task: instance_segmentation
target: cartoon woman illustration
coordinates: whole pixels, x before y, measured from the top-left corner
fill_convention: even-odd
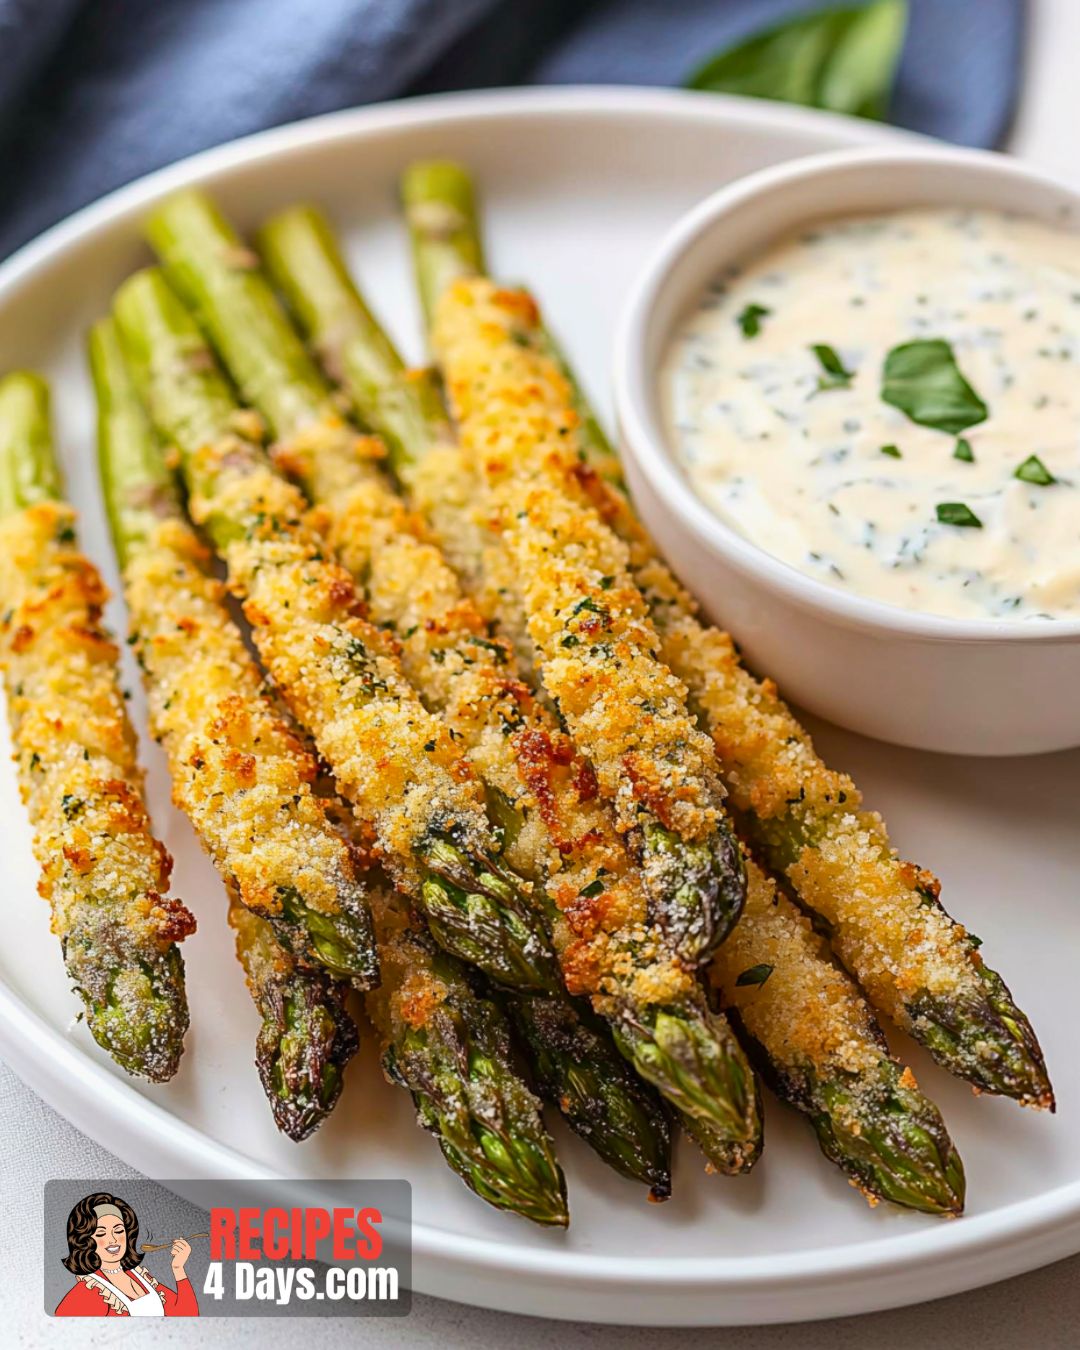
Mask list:
[[[171,1243],[172,1269],[176,1282],[176,1291],[160,1283],[140,1264],[143,1253],[138,1249],[139,1221],[133,1209],[123,1200],[107,1193],[93,1193],[80,1200],[71,1211],[67,1223],[68,1256],[62,1263],[78,1279],[56,1308],[56,1316],[197,1316],[199,1312],[195,1292],[184,1271],[191,1246],[181,1237]]]

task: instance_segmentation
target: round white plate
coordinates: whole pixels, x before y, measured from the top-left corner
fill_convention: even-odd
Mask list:
[[[4,943],[0,944],[0,1050],[27,1082],[83,1131],[150,1176],[403,1176],[414,1184],[416,1288],[461,1301],[556,1317],[656,1324],[735,1324],[825,1317],[920,1301],[1005,1277],[1080,1250],[1080,1139],[1074,1123],[1080,1087],[1074,903],[1080,856],[1075,801],[1080,755],[995,763],[904,752],[820,727],[817,741],[829,759],[850,770],[887,817],[899,848],[942,874],[947,904],[975,929],[1040,1030],[1060,1096],[1059,1118],[1039,1117],[1000,1100],[976,1100],[907,1043],[900,1048],[944,1111],[969,1169],[969,1215],[951,1224],[866,1206],[822,1158],[804,1121],[770,1102],[765,1158],[749,1178],[707,1177],[693,1148],[679,1145],[673,1201],[659,1208],[605,1169],[556,1122],[573,1216],[568,1234],[542,1232],[482,1205],[444,1167],[434,1142],[414,1126],[408,1096],[382,1082],[370,1044],[354,1065],[336,1115],[314,1139],[298,1147],[277,1136],[250,1062],[257,1027],[224,926],[222,888],[170,800],[162,758],[148,737],[136,671],[127,666],[155,820],[176,861],[175,889],[198,914],[199,933],[185,945],[193,1023],[180,1075],[164,1088],[134,1084],[113,1067],[81,1026],[36,887],[27,827],[10,770],[0,767]],[[406,249],[395,204],[395,176],[413,156],[461,156],[481,179],[493,271],[534,285],[605,414],[609,338],[621,297],[645,253],[680,212],[731,177],[798,154],[892,138],[896,133],[819,114],[709,96],[632,89],[530,91],[443,97],[333,115],[214,150],[126,188],[56,228],[0,267],[0,369],[31,364],[53,379],[62,458],[87,549],[116,581],[95,479],[91,398],[81,337],[124,275],[148,259],[137,229],[148,204],[184,183],[207,183],[244,227],[297,197],[321,200],[342,228],[350,256],[378,310],[417,360],[421,354]],[[125,618],[115,603],[109,619],[122,632]]]

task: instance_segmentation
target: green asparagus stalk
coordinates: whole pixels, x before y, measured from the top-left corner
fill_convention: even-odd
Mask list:
[[[315,367],[261,273],[246,264],[238,271],[231,260],[243,255],[242,241],[206,199],[186,197],[153,229],[155,239],[242,393],[269,422],[281,460],[292,465],[311,496],[332,517],[349,523],[345,539],[333,528],[328,539],[357,578],[369,579],[368,601],[396,586],[423,595],[456,585],[439,553],[409,530],[401,502],[388,483],[355,452],[356,433],[343,423],[331,390]],[[604,1099],[587,1095],[591,1082],[552,1046],[541,1079],[570,1122],[613,1165],[625,1172],[627,1158],[637,1156],[650,1160],[638,1177],[661,1190],[667,1183],[649,1166],[669,1151],[668,1130],[658,1103],[620,1060],[600,1031],[580,1028],[580,1040],[605,1053],[613,1071],[606,1078]],[[446,948],[471,963],[484,967],[484,950],[493,940],[474,919],[474,933],[461,935],[457,916],[462,899],[447,888],[470,885],[449,838],[433,843],[428,861],[440,868],[439,880],[423,882],[421,893],[431,931]],[[409,663],[407,647],[405,673],[413,677],[430,708],[438,706],[431,690],[447,673],[431,653],[431,664]],[[472,710],[493,695],[512,717],[517,713],[505,672],[499,669],[488,691],[475,680],[470,687]],[[542,869],[520,867],[521,859],[504,848],[501,860],[532,885],[536,918],[547,930],[547,913],[541,895]],[[617,1112],[619,1124],[632,1133],[609,1147],[610,1134],[589,1124],[607,1105]],[[378,393],[380,375],[394,349],[374,350],[368,386]],[[467,634],[467,659],[481,662],[491,649],[472,627]],[[469,727],[451,721],[447,727],[461,749],[473,748]],[[413,627],[446,627],[447,614],[427,612]],[[390,397],[384,404],[391,417],[412,404]],[[559,1000],[564,1025],[574,1016],[571,1004]],[[505,753],[505,726],[495,732],[499,754]],[[455,613],[464,602],[457,590],[447,606]],[[484,763],[472,764],[487,786]],[[530,1024],[538,1037],[541,1024],[534,1018]],[[375,606],[373,615],[382,623],[385,616]],[[368,334],[378,331],[369,318]],[[543,1025],[554,1025],[553,1011]]]
[[[321,971],[302,967],[277,940],[270,923],[235,900],[229,905],[229,921],[235,933],[237,957],[243,967],[251,996],[262,1018],[256,1045],[256,1066],[278,1129],[297,1143],[309,1137],[333,1110],[341,1094],[344,1070],[359,1045],[356,1026],[346,1007],[349,985]]]
[[[505,293],[474,277],[475,293],[465,298],[451,285],[438,304],[441,358],[450,369],[449,393],[465,442],[476,439],[475,458],[486,478],[492,511],[501,518],[505,552],[520,580],[519,602],[538,653],[542,679],[579,745],[595,766],[599,785],[641,857],[656,920],[665,926],[675,950],[689,963],[705,961],[737,920],[745,892],[740,853],[722,805],[724,796],[711,745],[687,711],[685,690],[658,658],[645,603],[629,573],[626,551],[583,492],[577,478],[579,463],[568,443],[556,405],[537,396],[529,354],[518,343],[530,317],[530,302],[512,308]],[[451,164],[413,166],[403,189],[415,254],[459,252],[459,276],[468,275],[479,258],[479,249],[465,247],[471,215],[462,215],[458,203],[472,192],[468,177]],[[461,218],[451,238],[436,226],[441,191],[453,194],[443,205]],[[449,276],[449,266],[439,264],[439,277]]]
[[[115,311],[126,359],[158,431],[178,446],[192,512],[226,561],[232,586],[242,594],[261,657],[298,720],[307,727],[361,820],[374,831],[379,850],[396,883],[419,900],[440,942],[477,964],[498,983],[524,989],[554,989],[559,976],[546,939],[522,893],[524,885],[501,864],[486,818],[461,777],[461,756],[440,723],[423,709],[384,636],[359,616],[360,600],[348,575],[326,556],[321,540],[303,523],[304,503],[298,492],[273,472],[191,316],[158,272],[148,271],[129,279],[117,296]]]
[[[389,1079],[411,1092],[421,1125],[435,1136],[447,1163],[477,1195],[497,1208],[508,1210],[543,1225],[565,1227],[568,1221],[565,1181],[540,1114],[540,1104],[513,1067],[508,1026],[496,1003],[475,994],[463,967],[452,956],[438,950],[410,913],[405,900],[387,890],[374,908],[384,977],[379,989],[366,995],[365,1005],[383,1043],[383,1065]]]
[[[613,1045],[609,1030],[579,1001],[523,995],[504,998],[511,1021],[528,1052],[528,1059],[541,1097],[559,1108],[577,1134],[620,1174],[649,1186],[651,1198],[659,1201],[670,1197],[670,1125],[657,1095],[632,1073]]]
[[[453,162],[432,160],[413,163],[402,177],[401,194],[412,246],[417,287],[428,333],[432,329],[436,307],[443,292],[459,277],[481,275],[486,271],[472,180]]]
[[[660,638],[662,658],[685,685],[699,722],[713,736],[723,777],[740,826],[763,861],[786,879],[799,901],[829,927],[832,950],[863,985],[875,1006],[923,1044],[943,1067],[982,1091],[1009,1096],[1026,1105],[1053,1109],[1054,1096],[1036,1034],[1000,976],[983,962],[979,940],[949,916],[939,901],[940,884],[932,874],[897,857],[880,816],[861,808],[861,797],[851,779],[823,764],[806,732],[767,681],[756,679],[742,666],[729,635],[700,621],[696,604],[659,557],[626,496],[618,458],[560,349],[535,312],[517,335],[553,363],[579,420],[577,435],[586,462],[578,477],[599,511],[629,548],[630,568]],[[473,275],[481,244],[477,238],[461,244],[459,275]],[[464,179],[452,189],[457,202],[472,188],[462,168],[445,165],[446,177]],[[461,216],[460,232],[477,219],[475,209]]]
[[[850,778],[824,765],[807,734],[767,681],[759,681],[742,666],[729,635],[700,621],[695,603],[665,567],[632,511],[616,454],[558,346],[548,334],[538,334],[570,386],[581,420],[582,445],[595,472],[605,514],[631,547],[635,575],[661,637],[663,657],[686,684],[702,725],[714,736],[725,780],[747,837],[769,866],[786,877],[802,906],[822,919],[837,957],[861,980],[876,1005],[924,1046],[944,1068],[983,1091],[1014,1098],[1024,1105],[1053,1109],[1054,1097],[1038,1038],[1001,977],[982,961],[979,940],[951,918],[939,901],[940,883],[932,874],[897,857],[880,816],[861,808],[860,795]]]
[[[134,736],[119,687],[116,649],[100,625],[106,591],[94,566],[77,551],[74,510],[60,500],[61,480],[52,449],[47,387],[38,376],[17,372],[0,381],[0,549],[5,559],[0,630],[8,708],[22,795],[34,827],[34,850],[41,868],[40,893],[49,903],[69,976],[82,1000],[89,1029],[97,1042],[127,1071],[161,1082],[175,1074],[188,1024],[183,965],[177,943],[194,930],[195,920],[179,900],[165,897],[171,860],[153,835],[143,796]]]
[[[91,329],[88,352],[98,403],[98,443],[103,491],[122,574],[134,645],[148,693],[153,731],[168,755],[176,805],[188,815],[205,847],[242,902],[267,919],[281,943],[297,958],[364,987],[377,979],[374,938],[359,876],[345,841],[332,829],[312,788],[317,766],[264,692],[263,678],[226,609],[219,583],[207,573],[202,547],[185,519],[176,487],[130,378],[113,323],[106,318]]]
[[[749,861],[747,906],[738,928],[714,959],[711,974],[719,999],[740,1032],[758,1070],[780,1098],[807,1116],[827,1157],[843,1169],[872,1203],[883,1198],[897,1205],[940,1215],[957,1215],[964,1206],[964,1176],[962,1163],[936,1107],[919,1091],[912,1073],[892,1058],[869,1005],[853,981],[830,960],[824,943],[806,918],[753,861]]]
[[[530,814],[545,823],[559,865],[549,881],[567,897],[559,902],[581,918],[587,937],[571,932],[559,947],[565,973],[581,992],[589,992],[615,1032],[617,1044],[641,1076],[656,1086],[687,1119],[698,1119],[714,1165],[725,1170],[757,1155],[746,1139],[759,1135],[752,1076],[724,1021],[712,1015],[691,978],[664,968],[655,937],[642,941],[643,902],[630,889],[629,861],[605,811],[574,790],[580,775],[574,759],[544,784],[545,807]],[[505,815],[505,831],[514,865],[529,871],[528,842],[538,840],[536,825],[524,830],[517,802],[522,801],[521,773],[546,764],[564,738],[546,709],[524,694],[508,695],[515,674],[513,656],[503,643],[477,639],[482,627],[473,620],[453,579],[434,582],[430,562],[421,585],[401,566],[398,598],[388,583],[377,587],[372,563],[371,602],[381,621],[394,621],[407,658],[416,651],[415,664],[407,668],[430,706],[441,710],[475,754],[490,787],[490,802]],[[408,371],[351,282],[328,224],[311,208],[293,208],[268,221],[258,237],[271,271],[331,375],[337,374],[362,420],[385,435],[395,469],[407,488],[429,471],[435,483],[454,448],[445,442],[444,420],[425,411],[439,395],[428,374]],[[633,915],[622,931],[607,931],[602,917],[609,912]],[[440,597],[442,609],[422,612],[411,599],[416,595]],[[351,561],[347,538],[337,541],[351,569],[366,565],[361,549]],[[411,405],[407,418],[396,415],[402,402]],[[613,966],[629,972],[612,982]],[[392,421],[384,420],[387,407],[396,410]],[[452,532],[462,533],[450,511]],[[533,858],[533,875],[544,871]]]

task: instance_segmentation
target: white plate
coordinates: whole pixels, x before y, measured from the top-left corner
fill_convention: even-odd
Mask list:
[[[850,770],[889,820],[899,847],[941,872],[947,903],[978,931],[1042,1034],[1062,1109],[1056,1120],[971,1094],[904,1044],[923,1084],[943,1107],[969,1170],[969,1214],[954,1224],[867,1207],[820,1154],[804,1121],[770,1103],[765,1159],[749,1178],[708,1178],[694,1149],[680,1146],[672,1202],[648,1206],[641,1191],[613,1176],[557,1124],[570,1187],[572,1226],[567,1235],[542,1232],[482,1205],[444,1168],[433,1141],[413,1126],[408,1096],[382,1083],[370,1044],[354,1066],[337,1113],[315,1139],[296,1147],[277,1136],[250,1063],[257,1021],[242,986],[223,919],[223,889],[171,804],[162,758],[147,736],[135,670],[128,665],[155,821],[176,858],[175,889],[199,915],[199,933],[185,945],[193,1023],[181,1072],[167,1087],[136,1086],[111,1065],[72,1018],[76,1010],[35,884],[28,833],[11,772],[0,769],[0,811],[5,941],[0,946],[0,1049],[19,1074],[79,1128],[150,1176],[404,1176],[414,1184],[416,1288],[462,1301],[556,1317],[656,1324],[729,1324],[804,1319],[865,1311],[944,1295],[1014,1274],[1080,1250],[1080,1140],[1074,1123],[1080,1091],[1073,907],[1080,857],[1073,789],[1080,765],[1077,754],[1004,763],[950,759],[896,750],[820,727],[818,744],[832,761]],[[644,90],[555,90],[444,97],[333,115],[210,152],[125,189],[55,229],[0,267],[0,367],[36,365],[54,380],[63,461],[87,548],[115,583],[94,470],[92,410],[81,336],[127,271],[146,260],[137,225],[149,203],[183,183],[207,183],[245,227],[296,197],[319,199],[338,221],[367,291],[411,352],[420,353],[405,245],[394,202],[395,175],[415,155],[450,154],[470,162],[482,181],[494,271],[533,283],[606,413],[606,365],[611,329],[621,297],[646,250],[682,210],[734,175],[806,152],[883,141],[895,132],[762,103]]]

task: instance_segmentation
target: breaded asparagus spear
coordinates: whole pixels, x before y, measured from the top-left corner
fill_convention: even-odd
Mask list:
[[[98,443],[102,483],[131,622],[131,637],[147,688],[152,728],[167,753],[176,805],[189,816],[204,846],[243,904],[269,921],[279,941],[297,958],[365,988],[377,981],[377,963],[370,917],[352,851],[327,819],[325,807],[312,791],[317,765],[268,696],[262,675],[224,605],[224,587],[209,574],[207,552],[185,519],[174,482],[128,374],[113,323],[103,319],[90,332],[89,354],[98,402]]]
[[[756,1152],[744,1140],[756,1130],[755,1108],[745,1093],[752,1080],[740,1062],[729,1075],[733,1044],[725,1024],[711,1015],[692,977],[666,951],[659,932],[648,929],[643,889],[604,803],[598,800],[593,775],[547,709],[524,686],[506,643],[488,638],[484,623],[441,558],[398,555],[393,569],[379,565],[395,548],[355,493],[337,515],[330,535],[351,571],[367,576],[372,616],[398,633],[407,672],[430,706],[441,712],[489,789],[489,805],[504,825],[506,855],[520,872],[546,884],[561,917],[553,930],[565,977],[573,991],[588,994],[615,1030],[625,1054],[684,1112],[712,1125],[707,1137],[717,1167],[731,1166],[730,1130],[743,1133],[744,1141],[735,1151],[742,1164]],[[266,224],[259,237],[271,270],[332,374],[336,370],[365,420],[388,432],[394,468],[420,469],[445,434],[437,392],[428,378],[404,371],[401,359],[354,288],[325,221],[312,208],[293,208]],[[551,1029],[565,1022],[565,1011],[534,1008],[531,1023]],[[733,1113],[724,1097],[734,1089],[741,1097]],[[409,517],[400,506],[398,531],[410,529]]]
[[[538,913],[549,926],[553,912],[541,889],[553,869],[569,905],[596,876],[619,843],[595,806],[566,738],[551,725],[555,749],[542,737],[531,737],[530,775],[518,776],[506,733],[527,722],[521,699],[533,699],[514,677],[501,648],[486,639],[484,628],[437,549],[426,541],[370,455],[370,447],[343,421],[330,388],[314,366],[263,275],[244,258],[242,241],[208,200],[188,195],[168,209],[167,241],[160,246],[238,385],[270,424],[279,464],[292,470],[321,508],[318,517],[330,544],[365,589],[371,619],[400,640],[404,670],[431,709],[438,712],[484,786],[500,820],[513,816],[504,832],[502,857],[531,883]],[[658,1100],[620,1059],[602,1027],[582,1022],[569,999],[552,989],[540,1008],[529,993],[513,1019],[543,1068],[538,1077],[545,1094],[611,1165],[665,1195],[669,1188],[669,1127]],[[567,855],[567,840],[577,835],[600,842],[575,869]],[[544,823],[557,813],[565,827],[551,839]],[[574,1056],[588,1053],[596,1069],[584,1072]],[[596,1125],[605,1115],[613,1123],[610,1131]]]
[[[230,891],[229,918],[252,996],[263,1018],[255,1062],[279,1129],[297,1141],[310,1136],[337,1102],[345,1066],[357,1048],[356,1028],[345,1007],[349,979],[366,988],[378,978],[374,936],[354,853],[328,821],[324,804],[311,794],[316,765],[264,691],[262,677],[223,604],[221,586],[205,571],[205,550],[184,520],[175,486],[126,370],[113,324],[103,319],[91,331],[88,349],[97,398],[99,459],[106,503],[122,572],[134,643],[147,690],[152,728],[168,757],[175,803],[189,816]],[[300,966],[298,957],[329,972]]]
[[[567,1226],[565,1181],[540,1115],[539,1103],[513,1067],[508,1028],[499,1007],[473,990],[464,968],[452,956],[438,950],[402,898],[388,888],[372,896],[383,974],[379,989],[366,995],[365,1005],[383,1043],[383,1066],[389,1079],[411,1091],[421,1125],[435,1136],[448,1164],[482,1199],[544,1225]]]
[[[686,689],[658,657],[659,642],[642,597],[631,577],[626,547],[602,521],[578,483],[576,442],[561,405],[535,384],[535,353],[516,345],[519,325],[532,317],[512,313],[513,297],[481,279],[452,282],[439,301],[432,335],[465,449],[474,458],[489,489],[489,511],[516,573],[529,633],[537,649],[543,682],[580,747],[596,768],[599,785],[642,860],[653,909],[679,954],[688,961],[706,960],[736,921],[745,888],[740,855],[723,808],[724,793],[711,745],[687,709]],[[419,168],[407,174],[405,194],[415,250],[421,257],[428,244],[443,253],[450,244],[445,228],[432,222],[446,175],[430,183]]]
[[[775,882],[748,859],[748,896],[742,921],[714,958],[711,974],[721,1002],[743,1035],[758,1070],[780,1098],[808,1116],[826,1156],[844,1170],[873,1204],[879,1198],[929,1213],[955,1216],[964,1208],[964,1176],[962,1163],[936,1107],[920,1093],[911,1071],[892,1058],[868,1003],[850,978],[830,961],[824,941],[814,933],[809,919],[778,891]]]
[[[660,638],[662,657],[687,687],[693,708],[714,742],[733,808],[759,857],[787,880],[801,903],[829,924],[832,950],[861,983],[876,1006],[926,1046],[942,1066],[982,1091],[1011,1096],[1025,1105],[1053,1108],[1053,1093],[1036,1035],[999,975],[983,963],[978,940],[946,913],[939,900],[940,884],[932,873],[897,858],[880,815],[862,808],[860,795],[849,777],[827,767],[769,679],[757,680],[740,663],[729,635],[700,621],[695,602],[673,577],[632,511],[614,452],[551,337],[527,305],[511,302],[516,336],[541,358],[536,368],[553,398],[568,401],[576,412],[578,445],[585,461],[577,472],[581,488],[629,549],[630,568]],[[460,274],[469,273],[479,245],[467,244],[459,252]],[[440,181],[468,180],[462,169],[443,165]],[[466,189],[460,181],[453,190],[459,197]]]
[[[183,965],[177,943],[195,930],[195,920],[180,900],[164,896],[172,860],[152,833],[143,796],[134,736],[119,688],[116,649],[100,625],[106,592],[95,567],[77,550],[74,511],[61,500],[62,489],[51,441],[47,387],[37,375],[15,372],[0,382],[0,551],[4,558],[0,629],[8,709],[22,795],[34,827],[34,851],[41,867],[40,893],[51,905],[53,930],[61,940],[67,971],[83,1002],[88,1025],[96,1041],[127,1071],[161,1082],[175,1074],[188,1024]]]
[[[158,271],[145,271],[128,280],[117,295],[115,311],[126,359],[158,431],[178,446],[192,513],[227,563],[231,587],[240,594],[265,666],[301,724],[307,727],[398,886],[419,900],[439,941],[509,987],[551,990],[559,976],[547,940],[522,893],[523,884],[496,857],[497,847],[465,763],[445,728],[424,707],[405,680],[389,640],[360,615],[360,598],[347,571],[327,556],[323,542],[303,521],[305,504],[299,492],[274,472],[258,444],[250,415],[242,414],[193,320]]]
[[[243,967],[249,991],[262,1019],[256,1045],[255,1063],[278,1129],[297,1142],[309,1137],[335,1108],[343,1085],[343,1072],[358,1047],[357,1028],[346,1006],[350,985],[334,979],[324,970],[305,968],[279,943],[269,922],[231,897],[227,916],[234,931],[237,957]]]
[[[932,1212],[955,1213],[963,1204],[963,1177],[958,1158],[935,1109],[918,1092],[909,1076],[887,1056],[871,1012],[851,982],[829,960],[807,922],[751,862],[747,906],[737,928],[714,960],[713,974],[734,1014],[740,1017],[762,1071],[784,1099],[809,1114],[829,1155],[868,1193]],[[427,446],[440,440],[437,420],[423,437],[424,412],[418,397],[407,412],[400,408],[424,382],[406,369],[355,289],[326,220],[311,208],[292,208],[271,219],[259,238],[273,274],[331,373],[337,370],[343,387],[374,426],[386,408],[400,432],[392,459],[408,466],[402,477],[422,462]],[[378,379],[396,383],[397,398],[379,397]]]

